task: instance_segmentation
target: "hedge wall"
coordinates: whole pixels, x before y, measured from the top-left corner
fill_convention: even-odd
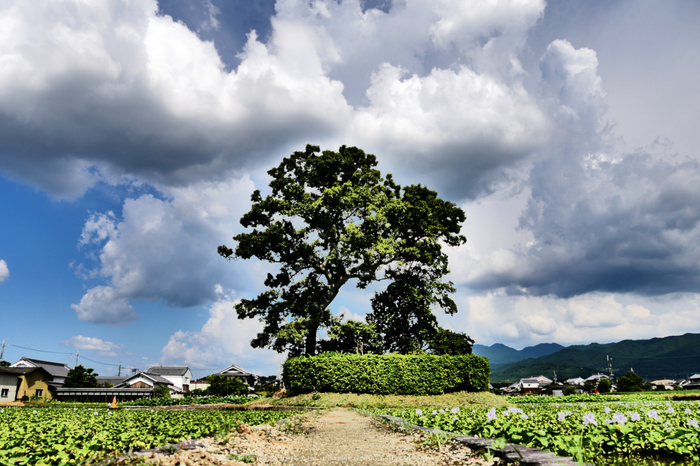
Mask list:
[[[283,364],[283,377],[286,389],[290,395],[317,391],[322,392],[415,395],[432,395],[464,390],[473,391],[481,391],[488,390],[490,367],[487,358],[474,355],[450,356],[418,355],[363,355],[342,353],[326,354],[317,356],[290,358]]]

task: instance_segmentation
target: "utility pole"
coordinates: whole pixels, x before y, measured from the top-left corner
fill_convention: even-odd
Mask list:
[[[553,371],[553,379],[555,380],[553,380],[556,385],[557,382],[557,378],[556,371]]]
[[[5,360],[3,359],[4,355],[4,349],[6,345],[5,341],[9,339],[4,337],[2,345],[2,350],[0,352],[0,360]]]
[[[122,376],[121,375],[121,362],[119,363],[118,372],[118,377]]]
[[[78,365],[79,351],[80,350],[77,350],[76,357],[75,367],[79,366]]]
[[[611,369],[611,364],[612,358],[609,357],[609,355],[607,355],[607,359],[608,369],[611,380],[612,380],[613,376],[612,367]]]

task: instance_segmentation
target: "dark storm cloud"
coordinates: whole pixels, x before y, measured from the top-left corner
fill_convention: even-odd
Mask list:
[[[674,156],[661,143],[631,154],[619,154],[611,127],[604,124],[605,104],[594,51],[586,49],[575,49],[566,41],[555,41],[548,48],[541,62],[543,81],[552,99],[560,106],[557,131],[549,150],[548,158],[534,164],[529,177],[531,197],[520,219],[520,227],[533,235],[533,241],[512,250],[515,261],[510,269],[484,273],[469,284],[476,289],[505,288],[510,294],[551,295],[564,298],[596,291],[660,295],[677,292],[700,292],[700,165],[697,160]]]

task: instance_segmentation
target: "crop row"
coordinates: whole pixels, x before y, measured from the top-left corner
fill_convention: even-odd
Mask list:
[[[470,436],[501,439],[507,442],[548,450],[557,454],[589,460],[604,456],[646,456],[653,455],[680,456],[700,461],[700,405],[696,402],[617,402],[601,404],[587,403],[553,405],[536,404],[505,408],[475,409],[446,408],[406,410],[396,409],[374,411],[403,418],[415,424]]]
[[[1,408],[0,413],[0,464],[23,465],[72,465],[81,464],[113,454],[131,450],[146,449],[182,441],[189,438],[199,438],[227,432],[241,423],[256,425],[272,422],[291,416],[295,412],[265,411],[159,411],[103,410],[71,408],[65,409]]]

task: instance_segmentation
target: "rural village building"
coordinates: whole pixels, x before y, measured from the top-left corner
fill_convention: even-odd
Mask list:
[[[0,367],[0,402],[5,402],[12,401],[34,397],[49,399],[53,398],[52,388],[50,385],[52,378],[51,374],[42,367]]]
[[[11,365],[10,367],[40,367],[46,370],[50,375],[52,379],[51,382],[54,387],[59,387],[63,385],[70,369],[66,364],[30,358],[22,357],[19,361]]]
[[[160,376],[170,381],[176,387],[182,391],[187,392],[190,390],[190,383],[192,376],[190,369],[186,366],[151,366],[146,373]]]
[[[248,385],[252,387],[256,384],[258,380],[258,376],[253,374],[239,366],[232,364],[232,365],[212,375],[217,375],[227,377],[234,377],[238,378],[243,382]]]

